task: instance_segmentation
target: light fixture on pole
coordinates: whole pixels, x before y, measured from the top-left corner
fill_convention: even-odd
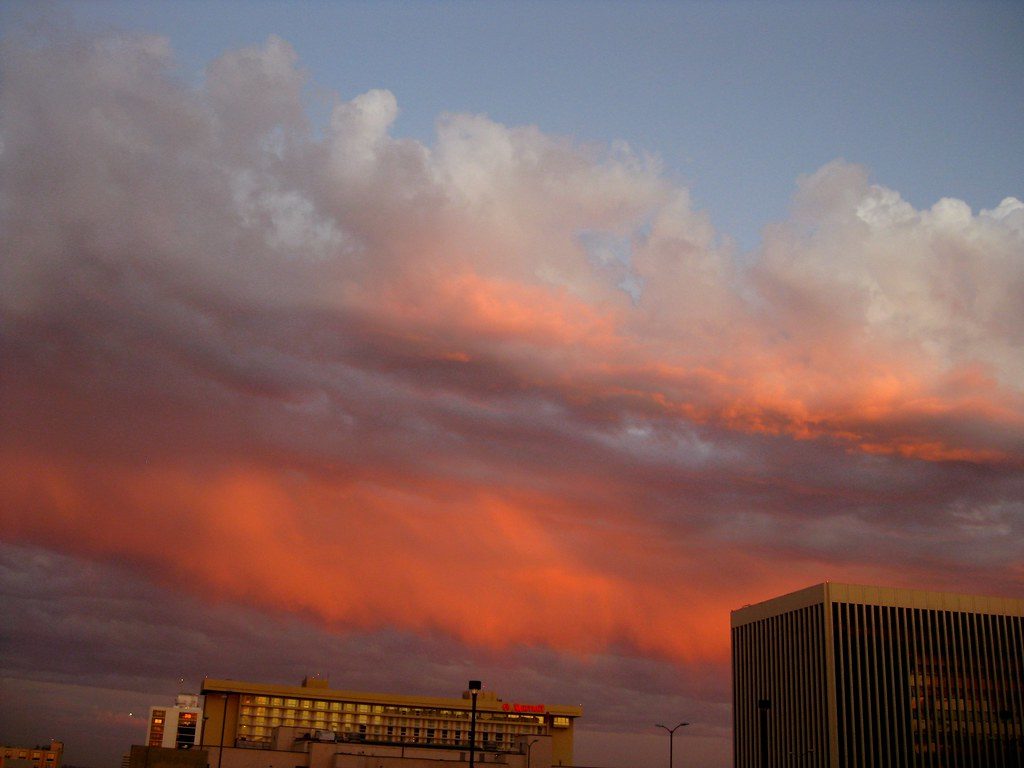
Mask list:
[[[526,768],[532,768],[531,755],[532,750],[532,746],[540,740],[538,739],[533,739],[527,743],[527,763]]]
[[[673,746],[674,732],[681,727],[689,725],[689,722],[679,722],[675,727],[670,728],[662,724],[656,724],[656,726],[665,730],[669,733],[670,741],[670,757],[669,768],[673,768]]]
[[[475,760],[476,717],[477,701],[477,697],[482,687],[481,681],[477,680],[469,680],[468,687],[472,699],[471,718],[470,739],[469,768],[474,768]]]

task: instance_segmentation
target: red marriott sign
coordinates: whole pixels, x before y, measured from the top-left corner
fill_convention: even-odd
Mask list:
[[[539,714],[545,714],[545,706],[542,704],[530,704],[508,703],[503,703],[502,706],[503,711],[508,712]]]

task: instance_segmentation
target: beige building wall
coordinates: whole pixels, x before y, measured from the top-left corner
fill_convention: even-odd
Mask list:
[[[294,742],[295,749],[259,749],[230,747],[209,749],[209,768],[438,768],[464,766],[468,764],[468,751],[407,746],[409,747],[361,744]],[[529,750],[523,749],[517,752],[477,751],[475,761],[478,766],[499,765],[505,768],[534,768],[551,765],[551,737],[534,737],[535,741]],[[531,762],[527,766],[527,752]]]
[[[199,749],[185,749],[132,745],[128,758],[128,768],[205,768],[209,763],[209,756],[207,751]]]

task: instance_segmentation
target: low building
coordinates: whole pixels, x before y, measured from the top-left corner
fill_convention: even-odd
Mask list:
[[[147,746],[168,748],[189,749],[199,743],[203,710],[200,705],[199,696],[195,694],[178,694],[173,706],[154,706],[150,708],[147,738]]]
[[[414,768],[417,761],[436,766],[439,761],[461,762],[469,758],[472,700],[468,690],[458,698],[429,697],[371,693],[331,689],[326,680],[306,678],[300,687],[211,679],[204,680],[202,690],[205,700],[202,746],[210,752],[211,768],[265,768],[275,765],[291,768],[387,768],[391,765]],[[513,768],[534,768],[572,764],[574,722],[582,713],[582,707],[506,701],[489,691],[481,691],[477,697],[475,753],[476,763],[502,762]],[[371,764],[359,761],[373,756]]]
[[[822,584],[731,612],[735,768],[784,765],[847,768],[885,766],[895,768],[941,767],[1016,768],[1024,764],[1024,600],[833,583]]]
[[[60,768],[63,754],[63,742],[56,740],[51,740],[48,746],[27,747],[23,746],[0,746],[0,768]]]

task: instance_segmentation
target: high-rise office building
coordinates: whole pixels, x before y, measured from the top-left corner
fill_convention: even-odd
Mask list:
[[[1024,600],[830,583],[825,583],[734,611],[731,615],[735,768],[790,766],[830,768],[1022,768],[1024,709]]]

